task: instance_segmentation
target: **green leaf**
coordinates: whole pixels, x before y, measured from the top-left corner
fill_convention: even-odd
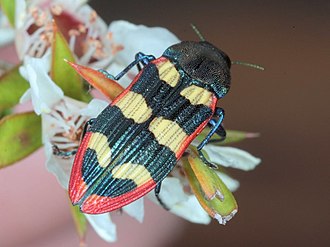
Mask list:
[[[74,206],[70,205],[70,207],[71,213],[73,218],[77,233],[79,237],[81,245],[83,245],[84,244],[87,230],[87,222],[86,218],[83,213],[82,214],[78,206]]]
[[[10,109],[7,109],[0,111],[0,120],[4,117],[11,114],[12,112],[12,110]]]
[[[241,131],[233,130],[226,130],[227,135],[226,136],[225,140],[222,140],[221,142],[221,138],[216,134],[213,135],[210,139],[213,145],[220,146],[242,141],[248,138],[254,138],[259,136],[259,134],[257,133],[253,133]],[[196,140],[200,141],[200,142],[204,140],[207,135],[210,131],[210,129],[211,128],[207,127],[197,136]]]
[[[3,168],[14,163],[19,160],[24,158],[36,150],[42,145],[41,136],[41,118],[33,112],[24,113],[9,115],[1,119],[0,122],[0,168]]]
[[[51,77],[56,84],[61,87],[65,95],[78,100],[82,100],[84,92],[83,91],[83,86],[81,77],[73,70],[71,68],[64,60],[74,61],[74,57],[64,37],[57,27],[54,21],[53,30],[52,55],[51,73],[50,71]]]
[[[15,2],[17,1],[13,0],[0,0],[0,6],[7,18],[8,18],[9,22],[13,28],[15,25],[15,7],[16,9]]]
[[[100,72],[91,68],[76,64],[68,61],[68,64],[72,66],[74,70],[78,73],[90,84],[108,98],[112,100],[114,100],[120,93],[124,91],[124,88],[118,83],[116,81],[109,78],[107,76]]]
[[[20,98],[29,87],[29,83],[20,75],[19,70],[19,66],[16,66],[0,77],[0,111],[10,108],[14,106],[18,103]]]
[[[183,167],[188,179],[191,188],[199,202],[206,212],[213,218],[217,219],[220,224],[224,224],[232,218],[236,214],[238,207],[235,199],[232,193],[222,181],[214,170],[209,167],[202,162],[198,155],[196,149],[190,149],[189,154],[181,159],[183,162]]]

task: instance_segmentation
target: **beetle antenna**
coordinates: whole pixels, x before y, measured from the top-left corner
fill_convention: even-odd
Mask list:
[[[233,61],[230,63],[234,64],[241,65],[249,67],[260,70],[265,70],[265,68],[259,65],[246,62],[240,61]],[[190,24],[193,30],[197,35],[201,41],[205,41],[206,39],[204,37],[195,25],[191,23],[192,24]]]
[[[205,39],[201,33],[194,24],[190,23],[192,24],[190,24],[192,28],[197,35],[199,37],[200,41],[205,41]]]
[[[246,62],[238,61],[232,61],[231,63],[233,64],[246,66],[249,67],[260,70],[263,70],[261,71],[265,70],[265,68],[259,65]]]

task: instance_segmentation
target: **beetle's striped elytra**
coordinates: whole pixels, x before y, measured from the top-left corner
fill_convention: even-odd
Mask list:
[[[86,132],[76,155],[69,186],[69,193],[73,204],[78,204],[83,212],[94,214],[108,212],[122,207],[141,197],[156,187],[171,171],[184,152],[197,135],[209,124],[211,128],[210,133],[200,145],[199,150],[206,144],[211,136],[220,128],[223,117],[222,109],[216,107],[217,101],[227,93],[230,87],[230,60],[226,54],[207,42],[194,42],[190,41],[179,43],[168,48],[161,57],[156,59],[152,56],[139,53],[134,61],[118,76],[113,78],[118,79],[131,68],[136,65],[142,63],[143,67],[127,89],[123,92],[107,107],[100,114]]]

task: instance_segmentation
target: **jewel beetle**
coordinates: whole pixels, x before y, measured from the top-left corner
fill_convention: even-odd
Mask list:
[[[75,158],[69,184],[69,195],[73,205],[78,205],[83,213],[96,214],[112,211],[120,208],[143,196],[154,188],[158,195],[162,180],[169,174],[192,141],[206,126],[210,125],[210,131],[204,140],[199,144],[198,148],[201,158],[207,163],[212,166],[205,158],[201,151],[215,132],[225,137],[225,132],[221,124],[224,116],[224,110],[217,107],[217,101],[226,95],[230,87],[230,71],[231,61],[225,53],[206,41],[185,41],[168,47],[160,58],[141,53],[137,54],[134,61],[115,77],[107,75],[112,78],[117,80],[135,65],[141,70],[128,87],[87,126]]]

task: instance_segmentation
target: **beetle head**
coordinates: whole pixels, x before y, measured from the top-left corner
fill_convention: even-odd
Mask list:
[[[185,41],[174,45],[165,50],[163,56],[174,59],[185,72],[187,74],[195,80],[199,82],[202,86],[213,91],[218,98],[222,98],[228,91],[230,87],[230,70],[231,62],[229,58],[225,53],[206,41],[197,42],[191,41]]]

